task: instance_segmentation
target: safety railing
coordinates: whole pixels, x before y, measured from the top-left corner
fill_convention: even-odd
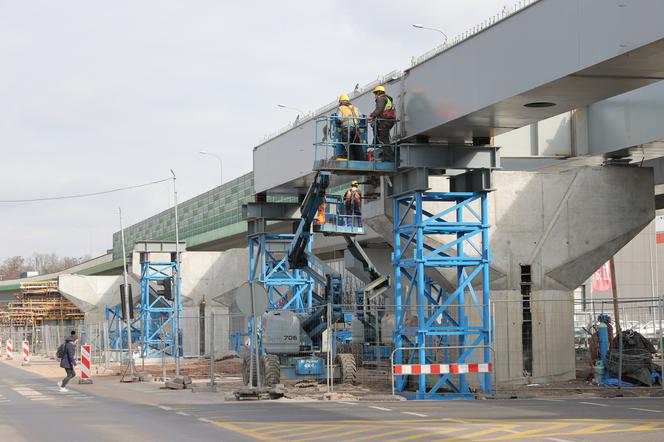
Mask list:
[[[343,202],[343,197],[336,195],[327,195],[324,202],[321,206],[318,214],[314,222],[314,231],[326,234],[362,234],[366,233],[365,229],[362,223],[362,217],[360,213],[359,206],[355,207],[355,201],[348,204]]]
[[[497,389],[496,377],[494,368],[495,352],[492,346],[426,346],[422,347],[400,347],[394,348],[390,355],[390,368],[392,396],[397,397],[395,377],[400,376],[436,376],[440,379],[433,383],[437,385],[451,376],[463,376],[476,375],[479,391],[483,391],[483,396],[494,396]],[[397,352],[413,352],[422,350],[426,350],[428,359],[435,358],[435,353],[442,351],[445,357],[443,362],[409,363],[395,364],[394,357]],[[418,391],[412,393],[419,399],[440,399],[476,396],[475,389],[468,388],[467,391],[452,391],[436,390],[420,392],[418,387]],[[462,362],[448,362],[450,352],[466,353],[472,351]],[[489,362],[472,362],[475,358],[474,352],[489,350]],[[488,375],[488,382],[481,378]],[[471,362],[464,362],[469,359]]]
[[[397,119],[372,119],[366,116],[352,117],[333,116],[316,117],[314,169],[319,170],[333,171],[337,173],[365,171],[376,172],[393,172],[397,169],[398,147],[393,141],[395,137],[392,133],[397,123]]]

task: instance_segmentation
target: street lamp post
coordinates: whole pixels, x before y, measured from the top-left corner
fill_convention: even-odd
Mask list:
[[[296,119],[296,120],[299,119],[300,115],[304,116],[305,114],[306,113],[298,108],[297,108],[285,105],[286,104],[277,104],[277,107],[284,109],[293,110],[299,113]]]
[[[180,271],[179,231],[178,206],[176,182],[176,176],[172,168],[170,171],[173,177],[175,229],[175,237],[176,271],[174,280],[175,298],[174,334],[175,346],[175,366],[176,376],[180,376],[180,347],[179,343],[180,337],[180,280],[181,276]]]
[[[219,162],[220,176],[220,185],[223,185],[223,171],[222,160],[220,156],[214,153],[205,151],[199,151],[199,154],[203,155],[207,155],[215,157],[218,161]]]
[[[448,36],[441,30],[436,28],[425,26],[421,24],[412,24],[412,27],[419,29],[431,30],[440,33],[444,38],[445,39],[444,44],[446,44],[448,39]]]

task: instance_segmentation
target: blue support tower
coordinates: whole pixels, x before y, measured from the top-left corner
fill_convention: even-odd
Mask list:
[[[121,309],[121,305],[117,305],[113,307],[106,307],[105,312],[105,318],[108,328],[109,344],[111,349],[117,351],[126,350],[128,347],[127,343],[126,322],[124,319],[124,313]],[[140,327],[140,316],[134,307],[135,317],[130,321],[131,329],[132,342],[140,339],[141,334]]]
[[[180,291],[180,280],[176,262],[142,262],[140,285],[141,289],[140,317],[141,321],[141,352],[146,357],[160,357],[164,345],[163,351],[167,356],[175,357],[177,348],[181,348],[181,345],[176,345],[175,338],[175,315],[181,316],[181,305],[179,297]]]
[[[268,310],[291,310],[300,315],[305,315],[312,311],[313,279],[301,269],[290,269],[288,261],[288,249],[295,235],[291,234],[276,234],[264,232],[249,237],[249,247],[250,275],[256,275],[258,281],[264,288],[268,296]],[[310,243],[307,248],[310,250]]]
[[[491,373],[456,374],[457,368],[482,365],[485,371],[492,371],[490,331],[489,282],[489,266],[491,255],[489,247],[487,197],[486,192],[415,192],[394,198],[394,250],[393,255],[395,302],[394,365],[413,364],[417,365],[448,364],[449,372],[434,370],[433,374],[397,375],[395,390],[410,398],[427,399],[473,397],[469,384],[469,376],[476,376],[481,393],[491,393]],[[456,289],[448,294],[437,286],[425,273],[428,268],[451,269],[456,275]],[[424,241],[427,234],[445,238],[443,244]],[[406,393],[409,376],[416,382],[415,393]],[[408,322],[407,315],[416,316],[417,325]],[[435,208],[433,213],[424,209],[425,202]]]

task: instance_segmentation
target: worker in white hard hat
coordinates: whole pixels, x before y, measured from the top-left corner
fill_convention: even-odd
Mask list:
[[[374,134],[374,143],[379,151],[382,152],[382,161],[394,161],[394,150],[392,145],[391,147],[390,131],[396,122],[396,110],[393,98],[387,94],[384,86],[378,85],[373,90],[375,101],[375,108],[368,118],[372,123]]]
[[[359,109],[351,103],[347,94],[341,94],[338,100],[339,104],[337,110],[337,117],[339,125],[341,141],[344,143],[344,153],[350,153],[349,157],[346,156],[342,159],[360,160],[364,157],[360,134],[359,135],[360,117],[361,115]]]

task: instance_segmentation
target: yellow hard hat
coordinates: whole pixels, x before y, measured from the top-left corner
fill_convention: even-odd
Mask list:
[[[377,86],[373,89],[373,93],[380,92],[386,93],[384,92],[386,92],[385,88],[381,85],[378,86]]]
[[[338,101],[342,102],[343,101],[349,101],[349,98],[347,94],[341,94],[339,97]]]
[[[352,180],[351,186],[353,186],[357,187],[359,183],[357,182],[359,181],[354,180],[353,182]]]

